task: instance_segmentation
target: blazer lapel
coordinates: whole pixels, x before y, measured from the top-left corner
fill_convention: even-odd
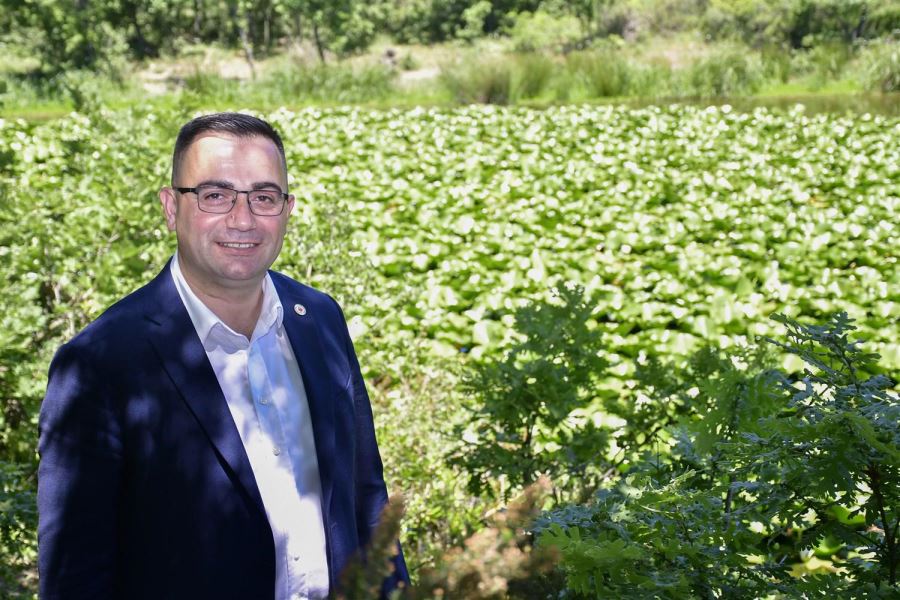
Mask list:
[[[295,305],[302,306],[303,298],[292,292],[273,278],[284,309],[283,323],[300,370],[306,392],[312,424],[323,496],[322,500],[327,533],[333,487],[333,467],[331,460],[335,453],[335,437],[333,391],[330,387],[329,371],[324,359],[324,351],[319,334],[315,315],[309,312],[299,316],[295,311]]]
[[[194,327],[177,291],[168,264],[150,285],[154,289],[151,297],[155,303],[148,311],[147,316],[154,325],[149,328],[150,339],[166,371],[213,445],[253,504],[265,515],[265,510],[248,457],[214,372]]]

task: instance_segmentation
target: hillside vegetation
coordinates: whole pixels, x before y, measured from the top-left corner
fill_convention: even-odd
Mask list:
[[[198,101],[209,107],[240,100],[257,107],[350,104],[389,105],[482,103],[560,103],[607,98],[682,98],[810,93],[897,92],[900,87],[899,0],[708,0],[476,1],[433,2],[424,0],[368,2],[238,2],[90,3],[83,6],[53,0],[39,3],[7,3],[0,17],[0,111],[35,116],[52,115],[97,102],[123,105],[150,100],[164,106]]]

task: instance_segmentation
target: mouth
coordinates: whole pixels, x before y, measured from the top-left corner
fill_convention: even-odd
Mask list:
[[[258,243],[252,243],[240,242],[242,243],[234,242],[216,242],[221,246],[225,248],[242,250],[247,249],[253,248],[260,245]]]

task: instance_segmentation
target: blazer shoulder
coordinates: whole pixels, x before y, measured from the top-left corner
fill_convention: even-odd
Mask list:
[[[284,304],[288,302],[301,304],[307,309],[313,308],[330,312],[343,319],[342,309],[333,297],[326,293],[310,286],[303,284],[284,274],[274,271],[270,271],[270,275],[277,291]],[[291,310],[291,306],[286,306],[284,310]]]
[[[110,347],[114,350],[119,351],[117,341],[127,345],[120,349],[128,350],[128,345],[145,330],[148,324],[147,320],[153,312],[159,312],[160,308],[171,304],[178,297],[173,282],[171,282],[171,294],[166,293],[166,277],[171,278],[166,267],[155,279],[115,302],[72,338],[64,347],[86,350],[99,347]]]

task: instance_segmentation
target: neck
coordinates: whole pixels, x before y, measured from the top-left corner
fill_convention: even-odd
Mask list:
[[[233,297],[213,296],[199,293],[195,290],[198,297],[218,318],[236,332],[241,334],[250,339],[256,326],[261,310],[263,294],[260,286],[254,294]]]
[[[195,284],[190,275],[182,270],[183,277],[196,296],[224,323],[234,331],[243,335],[249,339],[255,329],[261,310],[263,297],[262,284],[261,280],[245,287],[230,289],[219,289],[211,290],[205,289]]]

